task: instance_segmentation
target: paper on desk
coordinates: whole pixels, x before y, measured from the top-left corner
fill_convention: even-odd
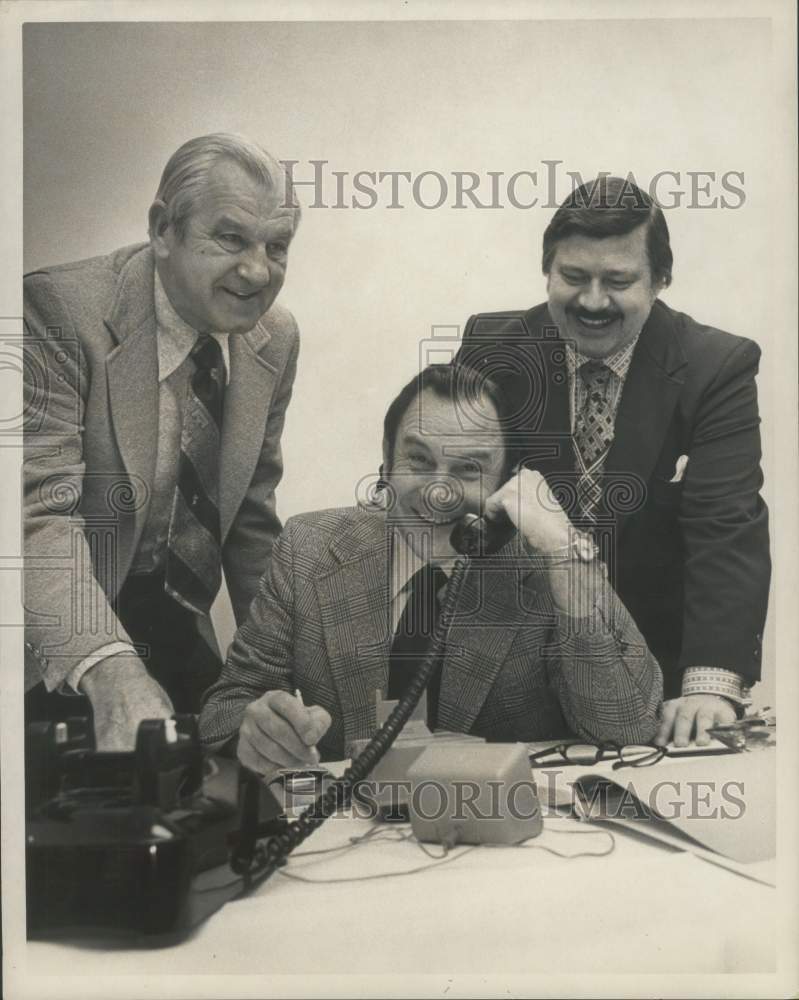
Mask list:
[[[664,832],[680,838],[683,849],[693,849],[696,844],[743,865],[769,860],[776,854],[776,819],[775,750],[769,750],[665,760],[648,767],[613,770],[611,762],[603,762],[572,777],[573,768],[538,770],[534,772],[540,795],[552,804],[581,805],[585,818],[600,821],[623,820],[641,834],[654,836]]]
[[[618,818],[605,821],[610,824],[650,838],[690,853],[708,862],[768,886],[776,887],[776,858],[772,857],[761,861],[742,863],[726,857],[712,850],[706,849],[696,842],[671,829],[668,823],[653,817],[646,825],[646,829],[642,830],[643,823],[639,820]]]

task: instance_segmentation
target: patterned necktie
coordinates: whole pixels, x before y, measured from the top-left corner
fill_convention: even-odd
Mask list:
[[[601,473],[608,450],[613,439],[613,415],[608,395],[609,382],[611,370],[600,361],[588,361],[580,366],[579,373],[587,389],[584,403],[575,421],[574,443],[578,467],[577,498],[579,510],[589,521],[596,522],[596,511],[601,498]]]
[[[192,377],[184,408],[178,475],[169,527],[165,590],[182,605],[199,614],[207,614],[221,584],[221,540],[219,510],[219,461],[224,389],[224,364],[220,346],[212,336],[202,335],[190,353],[196,367]]]
[[[415,573],[408,585],[408,599],[396,630],[390,652],[388,699],[400,699],[404,695],[423,660],[429,648],[440,610],[439,591],[446,582],[446,575],[441,569],[428,563]],[[434,725],[437,712],[438,692],[440,685],[440,664],[438,664],[427,688],[428,724]]]

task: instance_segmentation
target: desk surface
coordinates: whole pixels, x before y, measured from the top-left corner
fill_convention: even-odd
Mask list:
[[[28,973],[43,976],[160,974],[385,974],[405,971],[417,973],[504,974],[617,972],[638,973],[772,972],[775,968],[775,889],[718,867],[686,852],[627,831],[614,830],[615,850],[606,857],[561,858],[541,848],[568,854],[606,851],[609,841],[602,827],[551,814],[540,837],[521,847],[455,848],[453,860],[413,874],[362,881],[325,881],[404,871],[433,864],[414,841],[400,838],[411,831],[408,825],[387,825],[355,847],[349,841],[374,829],[370,821],[350,816],[333,817],[291,857],[286,872],[315,882],[297,881],[278,872],[249,897],[228,903],[176,947],[151,951],[71,943],[30,942],[26,950]]]

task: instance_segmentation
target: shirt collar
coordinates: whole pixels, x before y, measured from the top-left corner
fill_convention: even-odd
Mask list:
[[[415,551],[401,531],[395,528],[392,535],[391,564],[391,584],[390,597],[392,602],[405,590],[415,573],[425,565],[425,561]],[[435,562],[448,578],[451,574],[456,557]]]
[[[570,374],[574,375],[585,362],[596,360],[600,360],[623,382],[628,372],[634,351],[640,336],[640,332],[632,341],[606,358],[594,359],[584,355],[575,350],[571,342],[567,342],[567,363]]]
[[[186,359],[197,341],[199,334],[181,318],[170,302],[156,269],[154,277],[154,298],[157,329],[158,375],[159,384],[167,379]],[[211,334],[220,346],[225,367],[226,382],[230,381],[230,358],[228,334],[215,333]]]

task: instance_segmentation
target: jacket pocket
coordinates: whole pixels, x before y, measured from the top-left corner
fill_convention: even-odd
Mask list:
[[[667,507],[678,507],[681,501],[683,490],[683,481],[669,481],[654,476],[649,485],[651,499],[656,506]]]

